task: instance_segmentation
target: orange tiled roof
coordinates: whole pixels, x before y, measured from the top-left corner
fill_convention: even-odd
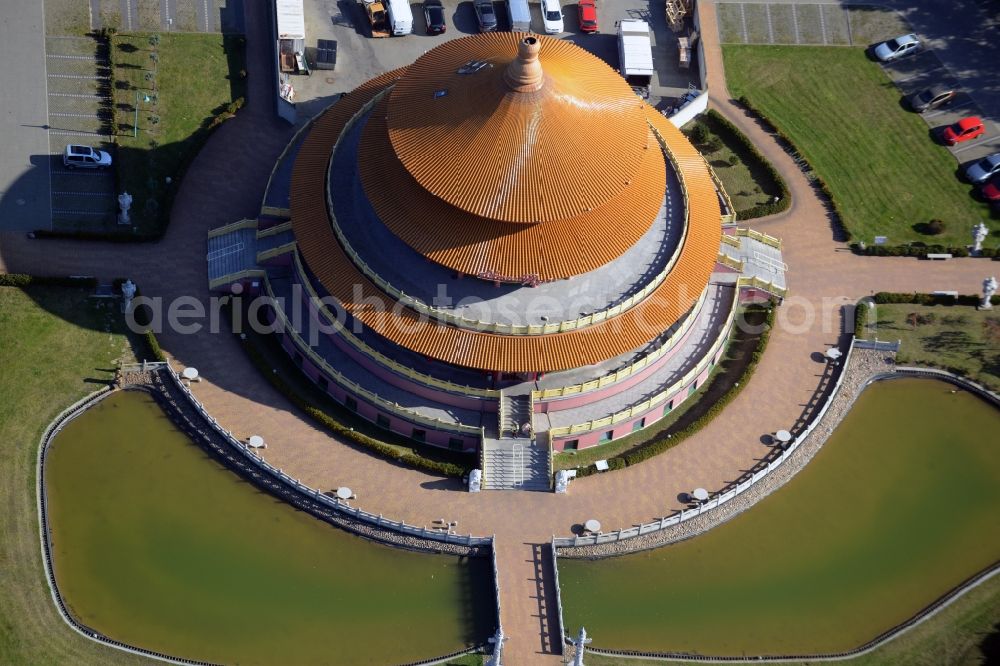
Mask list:
[[[528,225],[484,218],[454,207],[425,190],[408,172],[394,153],[386,130],[385,109],[392,104],[387,95],[374,108],[364,129],[360,146],[359,167],[366,194],[379,217],[391,231],[418,252],[447,267],[466,275],[488,276],[502,281],[523,282],[533,278],[544,281],[566,278],[595,270],[621,255],[648,231],[663,202],[666,178],[663,154],[650,129],[646,126],[640,169],[630,183],[597,208],[569,219]],[[643,112],[635,114],[645,123]]]
[[[509,336],[468,330],[425,319],[408,308],[393,308],[393,303],[357,269],[341,248],[330,225],[325,196],[325,175],[332,148],[345,124],[371,99],[401,75],[401,69],[365,83],[318,118],[298,153],[292,177],[291,208],[293,226],[303,259],[328,290],[359,322],[396,344],[426,356],[457,365],[504,372],[555,371],[594,364],[641,346],[677,321],[704,289],[714,266],[721,235],[719,203],[705,162],[681,133],[651,107],[644,107],[645,119],[661,135],[676,160],[688,197],[689,213],[687,237],[672,272],[648,298],[618,316],[580,330],[549,335]],[[376,307],[371,299],[382,299],[386,307]]]
[[[543,78],[539,89],[518,93],[503,77],[515,57],[524,34],[497,32],[449,41],[429,51],[410,66],[392,91],[386,115],[393,150],[412,177],[433,195],[473,215],[507,222],[531,224],[577,217],[608,202],[635,178],[646,153],[647,129],[641,112],[642,102],[619,75],[600,59],[567,41],[535,35]],[[488,64],[474,73],[459,73],[472,60]]]

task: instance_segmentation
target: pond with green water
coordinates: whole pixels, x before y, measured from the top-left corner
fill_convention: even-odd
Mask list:
[[[980,398],[941,382],[921,378],[879,382],[867,389],[812,462],[786,485],[746,513],[696,538],[651,551],[597,561],[559,558],[559,573],[566,630],[573,635],[584,624],[597,647],[719,655],[804,654],[846,650],[860,645],[910,617],[961,582],[1000,559],[1000,411]]]
[[[495,628],[492,575],[488,559],[414,553],[372,543],[330,526],[258,490],[215,462],[175,427],[149,395],[119,391],[68,424],[52,443],[45,468],[56,582],[74,616],[83,623],[116,640],[176,656],[232,664],[392,664],[433,657],[485,641]]]

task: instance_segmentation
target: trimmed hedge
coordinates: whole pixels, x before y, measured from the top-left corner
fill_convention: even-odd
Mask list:
[[[976,295],[960,295],[956,298],[944,295],[921,293],[879,292],[870,297],[877,304],[910,304],[928,306],[976,306],[981,302],[981,297]],[[863,304],[866,299],[862,299],[855,305],[854,337],[863,339],[865,332],[865,328],[867,309]],[[1000,306],[1000,295],[993,295],[991,299],[991,304]]]
[[[928,245],[921,243],[912,243],[908,245],[897,245],[893,246],[877,245],[865,246],[863,249],[859,243],[853,243],[850,248],[857,254],[868,256],[906,256],[922,258],[931,253],[937,254],[948,253],[957,258],[962,258],[971,256],[967,247],[948,247],[940,245]],[[982,248],[981,257],[994,259],[1000,258],[1000,248]]]
[[[741,96],[736,102],[745,109],[750,116],[758,120],[764,128],[775,136],[780,146],[797,161],[812,181],[815,187],[834,216],[835,221],[845,240],[850,240],[852,236],[850,231],[844,224],[841,210],[831,190],[824,180],[817,174],[815,170],[794,144],[791,139],[778,128],[758,109],[754,106],[746,96]]]
[[[404,453],[384,442],[354,430],[329,415],[321,408],[307,399],[275,373],[266,358],[251,344],[241,340],[242,345],[252,362],[264,378],[280,393],[317,423],[334,434],[384,457],[409,466],[445,476],[460,478],[472,469],[473,465],[464,466],[454,463],[437,461],[429,459],[414,453]]]
[[[736,398],[752,377],[765,349],[775,320],[777,308],[772,305],[765,319],[766,330],[761,334],[756,350],[752,354],[750,361],[734,384],[708,410],[687,426],[676,432],[670,432],[670,427],[656,435],[653,439],[626,454],[606,459],[610,470],[622,469],[628,466],[637,464],[662,453],[689,438],[705,427],[730,403]],[[590,476],[598,471],[593,463],[577,469],[577,477]],[[766,306],[758,305],[747,306],[747,312],[764,310]]]
[[[39,286],[54,286],[96,288],[98,284],[97,278],[89,277],[49,276],[36,276],[25,274],[18,274],[0,273],[0,286],[18,287]]]
[[[707,118],[716,125],[716,133],[720,129],[734,142],[740,145],[756,159],[760,165],[774,182],[779,191],[779,200],[773,203],[759,204],[748,209],[736,211],[738,220],[752,219],[776,214],[787,210],[791,203],[791,195],[784,180],[774,167],[751,141],[729,120],[713,109],[709,109],[706,113]]]

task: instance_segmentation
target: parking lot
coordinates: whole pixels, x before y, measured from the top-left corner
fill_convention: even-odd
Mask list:
[[[335,94],[348,91],[375,76],[389,70],[408,65],[425,52],[443,41],[478,33],[474,9],[471,1],[444,0],[447,32],[439,36],[427,36],[421,3],[411,4],[414,19],[413,34],[402,37],[370,39],[363,10],[357,3],[347,0],[305,0],[307,59],[317,39],[333,39],[339,44],[336,70],[315,70],[311,76],[296,76],[292,78],[300,120],[310,117],[327,105]],[[599,29],[597,34],[581,34],[578,25],[578,7],[576,3],[563,3],[565,33],[559,36],[573,42],[598,56],[615,69],[618,65],[616,22],[623,19],[639,19],[649,21],[653,34],[653,55],[656,72],[651,90],[652,97],[676,98],[687,91],[689,84],[700,84],[696,63],[689,69],[680,69],[676,35],[667,28],[664,4],[660,2],[649,3],[642,0],[597,2]],[[532,16],[531,29],[542,34],[543,25],[539,3],[533,1],[530,6]],[[506,14],[505,2],[495,2],[495,8],[501,29],[505,28]]]
[[[915,31],[901,13],[887,7],[852,5],[842,5],[835,2],[805,3],[790,2],[752,3],[723,0],[718,5],[720,42],[730,44],[857,46],[867,47],[884,40]],[[977,91],[952,73],[941,61],[934,50],[946,42],[938,40],[926,42],[924,49],[913,55],[882,66],[899,90],[902,99],[937,83],[960,91],[957,98],[946,107],[922,114],[929,127],[928,140],[937,141],[937,135],[947,126],[966,116],[978,116],[984,119],[987,129],[985,136],[947,148],[963,166],[1000,150],[1000,129],[976,102]],[[974,86],[983,82],[977,78],[970,83]]]
[[[960,91],[955,100],[946,107],[922,114],[929,127],[930,137],[936,141],[941,130],[964,117],[977,116],[983,118],[987,133],[976,139],[947,148],[963,166],[994,152],[1000,151],[1000,127],[987,116],[975,101],[976,91],[965,89],[962,81],[944,66],[931,48],[893,62],[883,64],[883,68],[893,81],[901,93],[901,98],[925,89],[934,84],[940,84]]]
[[[110,76],[106,53],[102,52],[97,41],[89,37],[51,37],[46,37],[46,51],[49,145],[51,156],[49,162],[51,189],[52,224],[55,229],[88,229],[113,220],[115,209],[114,174],[112,170],[69,170],[63,166],[61,157],[65,146],[71,143],[88,145],[101,150],[112,150],[110,125],[112,117],[109,94]]]

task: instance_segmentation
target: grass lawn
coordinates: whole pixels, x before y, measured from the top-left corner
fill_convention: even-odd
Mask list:
[[[234,101],[245,96],[245,81],[242,77],[245,41],[242,37],[213,34],[161,34],[158,46],[151,46],[149,33],[114,35],[114,96],[118,191],[128,191],[133,197],[132,212],[138,234],[162,232],[168,220],[170,205],[186,169],[211,133],[210,122]],[[156,52],[157,62],[150,57]],[[139,108],[136,122],[137,98]]]
[[[697,126],[704,126],[709,138],[706,142],[694,143],[716,173],[730,199],[739,221],[761,216],[750,214],[755,207],[771,203],[774,197],[781,195],[781,189],[768,172],[761,160],[723,128],[709,115],[704,115],[684,127],[684,132],[690,139]]]
[[[966,594],[932,618],[869,654],[837,662],[845,666],[969,666],[992,663],[989,658],[997,658],[997,646],[1000,632],[1000,577],[995,577]],[[587,653],[585,659],[587,666],[649,666],[654,661],[611,657]],[[804,662],[754,662],[767,666]]]
[[[555,470],[585,467],[599,460],[627,454],[654,440],[681,430],[696,420],[722,396],[727,393],[741,376],[759,345],[760,333],[745,333],[738,324],[734,329],[720,363],[712,370],[707,381],[691,396],[686,399],[665,417],[641,431],[613,441],[579,450],[556,452],[553,462]],[[744,310],[737,314],[737,324],[744,320],[754,328],[765,320],[765,312]]]
[[[945,369],[967,377],[995,391],[1000,391],[1000,310],[980,311],[971,306],[929,306],[909,304],[878,304],[874,321],[870,317],[863,336],[868,338],[899,339],[902,343],[896,362],[903,364],[913,364]]]
[[[36,456],[39,439],[46,425],[65,407],[111,380],[116,359],[133,360],[130,346],[120,327],[121,315],[97,308],[84,289],[33,287],[25,290],[3,286],[0,292],[0,423],[0,499],[4,508],[0,549],[0,663],[14,666],[44,664],[125,664],[156,663],[94,644],[73,632],[59,617],[50,596],[41,565],[35,491]]]
[[[728,87],[734,97],[744,96],[786,134],[830,187],[842,211],[845,225],[856,239],[871,244],[875,235],[888,236],[890,245],[914,241],[955,246],[968,245],[971,227],[982,219],[994,232],[985,244],[998,245],[1000,222],[991,219],[988,207],[971,198],[969,186],[956,179],[957,163],[944,147],[935,144],[923,119],[899,106],[900,93],[877,64],[868,60],[862,48],[752,46],[728,45],[723,47]],[[936,236],[923,235],[914,229],[937,217],[946,224],[945,232]]]

